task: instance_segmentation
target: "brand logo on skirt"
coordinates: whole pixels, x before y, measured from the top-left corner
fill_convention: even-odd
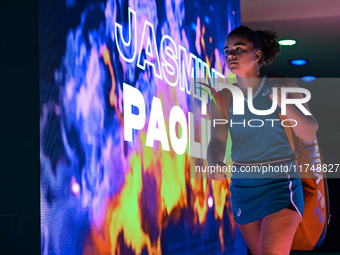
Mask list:
[[[238,218],[241,214],[241,208],[239,208],[237,212],[237,213]]]

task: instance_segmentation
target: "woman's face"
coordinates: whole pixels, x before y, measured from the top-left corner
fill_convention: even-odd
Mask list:
[[[258,68],[257,63],[260,59],[261,55],[261,51],[254,49],[253,44],[243,37],[235,36],[231,36],[226,39],[224,51],[225,55],[225,61],[229,70],[235,74],[240,74],[245,73],[254,68]]]

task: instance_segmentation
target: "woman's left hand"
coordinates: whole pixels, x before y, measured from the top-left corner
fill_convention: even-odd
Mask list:
[[[286,87],[282,84],[274,84],[270,91],[269,96],[271,99],[272,101],[273,99],[273,88],[276,87],[277,89],[277,103],[280,108],[281,108],[281,88]]]

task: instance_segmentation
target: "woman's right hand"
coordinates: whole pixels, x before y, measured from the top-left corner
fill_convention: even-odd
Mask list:
[[[223,173],[219,172],[212,172],[214,173],[209,173],[209,177],[213,179],[215,181],[222,181],[227,178],[227,175]]]
[[[221,168],[219,169],[223,169],[224,166],[225,168],[225,164],[221,162],[222,163],[216,163],[218,162],[210,164],[210,166],[215,166],[215,172],[213,172],[209,173],[209,177],[215,180],[216,181],[221,181],[227,178],[227,174],[223,172],[217,171],[217,165]]]

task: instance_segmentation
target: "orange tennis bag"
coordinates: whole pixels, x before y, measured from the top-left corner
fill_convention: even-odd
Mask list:
[[[302,182],[304,198],[304,206],[302,220],[298,227],[294,237],[291,250],[312,250],[320,246],[325,238],[330,218],[330,205],[329,198],[326,175],[322,170],[323,168],[323,158],[316,138],[309,144],[295,135],[291,127],[286,126],[285,129],[288,139],[295,157],[295,161],[300,173],[300,177]],[[223,112],[229,124],[229,111],[232,94],[229,89],[223,89],[227,96],[226,102],[223,102]],[[268,77],[268,82],[271,82],[280,84],[279,78],[288,78],[284,76],[273,75]],[[281,121],[287,118],[279,114]]]
[[[297,137],[291,127],[285,127],[286,134],[295,157],[295,162],[300,171],[300,176],[303,188],[304,200],[304,206],[302,220],[298,227],[294,237],[291,250],[312,250],[320,246],[325,238],[330,219],[330,206],[326,174],[323,170],[323,159],[318,142],[317,137],[310,143],[307,142]],[[287,78],[273,75],[269,77],[269,82],[276,80],[274,83],[280,83],[277,78]],[[281,121],[287,118],[279,114]],[[309,110],[309,107],[307,103],[306,104]]]

